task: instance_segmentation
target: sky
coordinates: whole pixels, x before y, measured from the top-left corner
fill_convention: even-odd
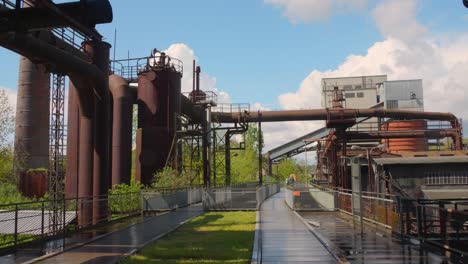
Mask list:
[[[113,0],[114,20],[112,24],[99,25],[98,29],[107,41],[116,47],[116,58],[148,56],[154,47],[184,61],[183,91],[191,90],[191,62],[195,57],[202,69],[201,89],[217,91],[220,103],[250,103],[252,109],[309,109],[320,108],[320,80],[324,77],[387,74],[389,80],[406,79],[423,79],[426,111],[450,112],[468,121],[467,93],[468,77],[468,9],[464,7],[461,0],[240,0],[203,0],[197,1],[175,0],[143,0],[133,1]],[[319,128],[324,122],[291,122],[287,124],[275,123],[263,125],[267,150]],[[18,73],[18,55],[0,47],[0,87],[7,90],[14,105]],[[114,31],[117,30],[117,42],[114,43]]]

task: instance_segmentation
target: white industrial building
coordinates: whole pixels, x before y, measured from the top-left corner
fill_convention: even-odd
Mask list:
[[[396,109],[420,111],[424,111],[423,91],[422,80],[404,80],[388,81],[386,75],[376,75],[372,76],[341,77],[335,78],[322,78],[322,96],[321,100],[323,108],[333,108],[333,99],[336,89],[342,93],[345,100],[343,103],[343,108],[367,108],[374,107],[382,101],[384,109]],[[378,120],[374,117],[350,128],[350,130],[378,130]]]
[[[378,85],[378,90],[379,100],[384,102],[385,109],[396,109],[418,111],[424,111],[423,90],[422,82],[421,78],[416,80],[406,80],[386,81]]]

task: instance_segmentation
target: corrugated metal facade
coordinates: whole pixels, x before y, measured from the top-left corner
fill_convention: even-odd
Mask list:
[[[405,110],[424,111],[423,88],[422,84],[422,80],[418,79],[419,80],[409,80],[387,81],[383,82],[379,89],[380,100],[385,102],[385,109],[400,109]]]

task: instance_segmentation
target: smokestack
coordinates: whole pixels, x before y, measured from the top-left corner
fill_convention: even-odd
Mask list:
[[[200,74],[201,70],[200,66],[197,66],[196,69],[196,88],[197,94],[198,96],[198,91],[200,91]]]

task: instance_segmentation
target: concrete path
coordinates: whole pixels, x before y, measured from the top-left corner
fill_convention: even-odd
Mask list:
[[[262,255],[262,263],[312,263],[316,264],[337,263],[335,259],[329,252],[286,204],[284,200],[284,190],[263,202],[261,209],[261,213],[260,217],[261,221]]]
[[[438,254],[432,250],[422,247],[409,244],[403,244],[390,236],[392,235],[377,230],[370,225],[366,225],[362,236],[359,227],[359,223],[353,224],[351,219],[346,220],[339,212],[302,212],[301,214],[306,220],[316,222],[320,225],[314,228],[338,255],[345,257],[348,262],[352,264],[360,264],[369,263],[373,264],[384,263],[426,264],[453,263],[466,263],[459,259],[453,255],[454,260]]]
[[[114,263],[119,260],[122,256],[142,247],[143,245],[172,230],[185,221],[191,218],[199,215],[204,212],[200,203],[176,210],[162,215],[149,218],[142,222],[131,226],[122,230],[117,231],[109,235],[88,244],[82,246],[62,253],[37,263],[85,263],[89,264],[94,263]]]

